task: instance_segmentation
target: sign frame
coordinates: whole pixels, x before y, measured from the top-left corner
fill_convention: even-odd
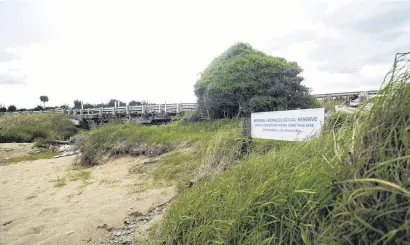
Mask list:
[[[251,113],[251,137],[254,138],[290,141],[304,141],[319,137],[321,133],[325,119],[325,108],[314,108],[312,109],[303,109],[280,111],[272,111]]]

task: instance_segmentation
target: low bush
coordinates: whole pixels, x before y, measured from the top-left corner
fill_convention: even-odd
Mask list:
[[[15,142],[32,142],[38,140],[44,140],[48,141],[55,140],[63,140],[75,134],[77,130],[74,124],[69,119],[69,118],[62,115],[52,114],[33,114],[29,115],[9,115],[0,117],[0,143]]]

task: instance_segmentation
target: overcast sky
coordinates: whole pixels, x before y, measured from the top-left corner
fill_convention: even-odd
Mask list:
[[[221,0],[187,1],[171,0],[156,1],[118,0],[0,0],[0,104],[7,105],[14,104],[20,107],[33,107],[40,104],[39,95],[49,95],[49,105],[72,104],[73,100],[78,99],[92,103],[106,102],[113,97],[124,101],[137,100],[147,100],[153,102],[195,102],[193,88],[199,73],[209,64],[212,59],[237,41],[246,42],[270,55],[283,57],[289,60],[298,62],[303,69],[304,84],[312,89],[313,93],[352,91],[380,88],[383,77],[390,67],[396,52],[410,51],[410,1],[381,1],[339,0],[329,1],[275,0],[261,1]]]

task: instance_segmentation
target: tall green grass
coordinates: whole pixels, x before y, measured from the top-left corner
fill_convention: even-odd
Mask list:
[[[0,143],[13,142],[32,142],[38,140],[63,140],[75,134],[77,130],[74,124],[69,119],[69,118],[62,115],[50,114],[33,114],[31,115],[8,115],[0,117]]]
[[[165,241],[169,244],[296,244],[304,243],[300,233],[316,226],[315,221],[323,219],[327,212],[325,208],[331,196],[333,175],[340,171],[338,158],[334,156],[333,145],[333,135],[328,134],[318,139],[314,140],[307,144],[303,143],[293,143],[277,150],[272,150],[264,155],[252,154],[242,160],[241,164],[236,165],[224,173],[215,175],[195,188],[182,194],[166,213],[165,220],[161,228],[162,235],[160,241]]]
[[[332,204],[333,208],[331,219],[326,220],[318,240],[323,244],[337,243],[364,244],[410,244],[410,140],[409,136],[410,130],[410,87],[409,80],[410,76],[409,53],[405,54],[397,54],[392,71],[386,76],[385,87],[374,101],[374,109],[366,116],[365,120],[354,127],[354,137],[351,141],[350,159],[349,164],[344,164],[342,172],[337,176],[336,180],[338,191],[337,199]]]
[[[408,61],[405,56],[397,55],[392,71],[372,110],[366,114],[358,113],[348,125],[324,132],[320,138],[305,142],[297,142],[264,148],[266,144],[256,147],[258,154],[252,152],[227,171],[215,175],[180,195],[166,213],[163,222],[151,232],[153,241],[159,244],[410,244],[410,125],[410,93]]]
[[[246,137],[242,136],[238,127],[224,127],[213,133],[212,137],[200,140],[194,146],[169,153],[161,157],[154,170],[154,176],[156,181],[164,180],[176,182],[179,191],[181,192],[204,179],[209,177],[216,173],[226,170],[239,161],[242,156],[246,154],[249,149]]]
[[[339,100],[323,100],[318,103],[320,103],[320,107],[325,108],[326,111],[335,111],[335,106],[339,105],[343,105],[345,102],[345,100],[337,99]]]

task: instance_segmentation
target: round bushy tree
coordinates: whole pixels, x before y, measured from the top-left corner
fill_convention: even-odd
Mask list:
[[[198,99],[199,111],[204,118],[211,119],[230,117],[228,118],[247,116],[252,112],[268,111],[311,108],[313,102],[312,98],[309,94],[308,88],[302,85],[303,78],[299,74],[303,71],[296,62],[289,62],[282,58],[267,55],[260,51],[253,49],[249,44],[243,43],[237,43],[213,60],[209,66],[202,72],[200,78],[195,85],[195,93]]]

